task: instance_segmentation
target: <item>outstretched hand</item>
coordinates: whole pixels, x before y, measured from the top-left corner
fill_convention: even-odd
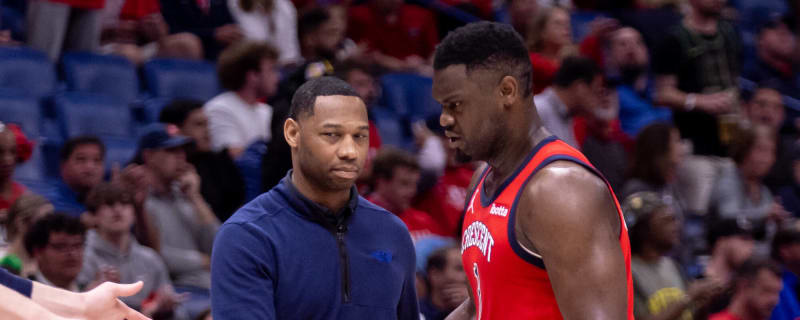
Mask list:
[[[83,312],[77,319],[94,320],[114,320],[118,319],[137,320],[148,320],[148,318],[124,304],[124,303],[117,298],[131,296],[139,292],[144,284],[140,281],[132,284],[119,284],[108,282],[104,283],[92,290],[81,294],[81,305]]]

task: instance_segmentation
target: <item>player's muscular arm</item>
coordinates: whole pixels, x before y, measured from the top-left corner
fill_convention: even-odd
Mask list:
[[[445,320],[471,320],[475,315],[476,311],[474,303],[472,290],[470,287],[468,291],[469,296],[462,304],[453,311],[451,313]],[[483,172],[487,165],[487,164],[482,162],[477,168],[471,179],[470,183],[468,187],[468,192],[473,192],[480,179]],[[467,197],[469,201],[470,194],[468,193]]]
[[[551,282],[558,305],[564,319],[603,319],[618,320],[627,318],[627,279],[625,262],[619,242],[620,227],[619,216],[608,188],[602,180],[577,164],[565,162],[556,162],[541,170],[528,184],[518,207],[518,227],[525,239],[520,240],[531,244],[542,257]]]

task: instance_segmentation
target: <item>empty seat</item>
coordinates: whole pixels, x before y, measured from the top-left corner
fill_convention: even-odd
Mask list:
[[[219,87],[215,68],[213,64],[206,62],[188,60],[172,59],[155,59],[146,63],[144,67],[144,72],[148,90],[150,94],[156,97],[173,98],[183,98],[194,99],[204,101],[208,100],[214,96],[219,92]]]
[[[116,99],[102,95],[96,95],[85,93],[68,92],[57,96],[54,100],[54,105],[62,134],[67,138],[82,135],[92,135],[105,137],[131,138],[131,112],[126,104]]]
[[[16,123],[30,139],[36,139],[40,136],[41,128],[41,110],[38,100],[29,96],[9,90],[0,90],[0,121],[7,123]]]
[[[56,89],[56,78],[54,68],[45,53],[33,49],[22,47],[0,47],[0,88],[10,88],[18,90],[25,94],[39,98],[53,94]]]
[[[106,147],[105,160],[105,167],[110,170],[115,164],[122,168],[123,168],[133,160],[137,150],[137,140],[131,138],[101,137]]]
[[[102,55],[85,52],[73,52],[63,55],[61,66],[68,90],[109,95],[128,103],[135,100],[139,91],[139,85],[136,70],[132,63],[123,57],[111,55]]]
[[[399,116],[406,118],[411,122],[427,118],[434,113],[438,113],[440,109],[439,104],[433,99],[431,91],[433,79],[414,74],[402,73],[393,73],[381,76],[380,81],[383,91],[380,104],[390,109]]]

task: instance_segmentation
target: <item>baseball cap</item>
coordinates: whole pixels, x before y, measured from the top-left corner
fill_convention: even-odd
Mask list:
[[[741,219],[725,218],[726,219],[721,219],[711,224],[708,233],[708,242],[709,248],[713,248],[716,242],[721,238],[740,235],[741,236],[748,236],[753,237],[755,232],[755,228],[753,224],[750,220],[742,218]]]
[[[633,228],[638,222],[646,220],[651,215],[658,210],[668,206],[668,205],[658,193],[646,191],[643,191],[632,194],[625,199],[622,206],[622,209],[625,221],[628,228]]]
[[[765,8],[755,8],[756,13],[752,13],[753,24],[757,33],[759,33],[766,29],[772,29],[778,27],[781,23],[789,25],[788,21],[789,17],[782,13],[775,11],[771,11]]]
[[[191,138],[177,134],[177,128],[170,129],[168,126],[160,123],[156,123],[148,126],[143,130],[143,134],[139,137],[138,148],[140,151],[146,149],[168,149],[187,145],[192,142]]]

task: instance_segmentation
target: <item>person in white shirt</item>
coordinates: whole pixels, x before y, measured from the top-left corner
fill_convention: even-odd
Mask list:
[[[254,41],[262,41],[272,44],[278,51],[278,61],[281,66],[301,61],[299,42],[297,34],[297,15],[296,8],[290,0],[227,0],[228,6],[231,14],[242,30],[246,39]]]
[[[227,49],[222,53],[218,62],[218,75],[221,85],[227,90],[209,101],[204,106],[204,110],[209,120],[209,126],[213,151],[218,151],[226,148],[234,159],[238,158],[248,146],[257,141],[267,142],[271,139],[270,126],[272,115],[272,107],[260,101],[275,94],[279,77],[276,67],[278,55],[276,50],[266,43],[242,42]]]

